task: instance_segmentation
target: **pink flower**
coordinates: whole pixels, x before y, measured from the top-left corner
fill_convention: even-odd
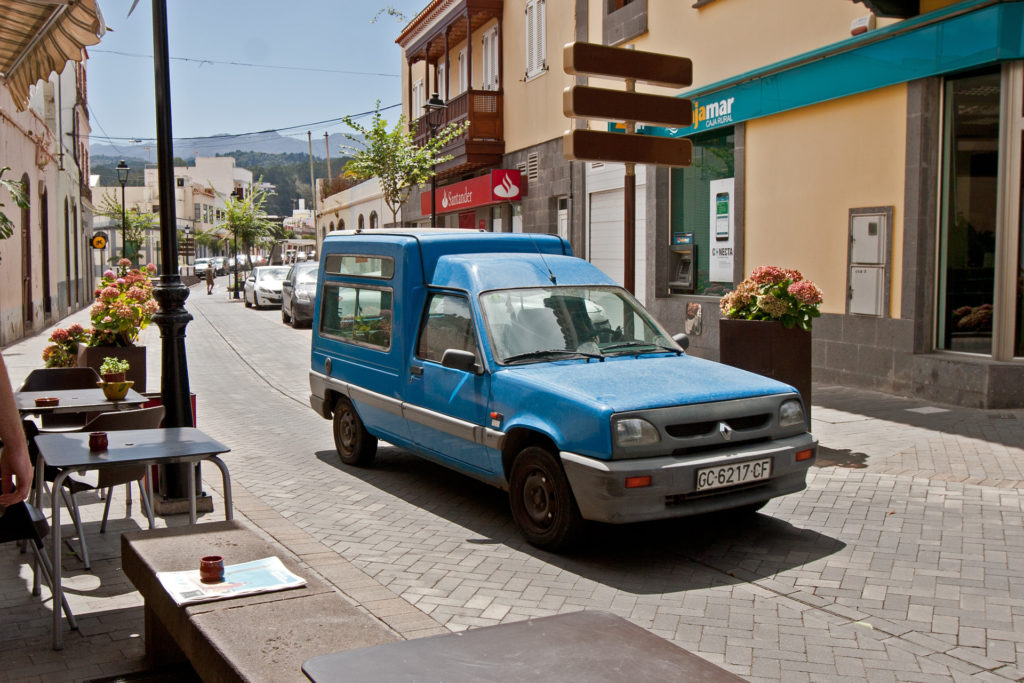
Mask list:
[[[117,287],[113,286],[104,287],[100,294],[101,298],[106,299],[119,297],[120,291]]]
[[[95,303],[90,310],[90,315],[95,316],[103,312],[106,308],[104,304],[100,303]]]
[[[67,330],[59,328],[55,328],[50,337],[51,341],[58,343],[67,342],[69,339],[69,335]]]
[[[101,321],[101,322],[106,323],[110,323],[114,321],[110,315],[104,317]]]
[[[148,263],[146,266],[146,270],[150,273],[156,273],[157,269],[157,267],[152,263]]]
[[[750,277],[753,282],[758,285],[772,285],[780,283],[788,277],[787,271],[774,266],[760,266],[755,268]]]
[[[788,287],[787,291],[802,304],[813,305],[822,303],[823,297],[821,290],[811,281],[802,280],[795,282]]]
[[[118,278],[114,281],[119,285],[122,285],[127,284],[127,281],[123,278]]]
[[[82,326],[78,323],[74,323],[69,326],[67,330],[69,334],[76,336],[82,334],[84,331]]]
[[[127,258],[123,258],[118,261],[118,266],[125,267],[129,266],[131,265],[131,261]]]
[[[103,277],[108,279],[112,279],[115,277],[115,273],[111,270],[107,269],[109,270],[104,271],[103,276]]]

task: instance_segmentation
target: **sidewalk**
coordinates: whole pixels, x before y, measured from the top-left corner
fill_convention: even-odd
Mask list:
[[[4,617],[0,622],[0,680],[95,680],[144,670],[142,600],[120,572],[119,533],[147,527],[137,500],[125,518],[124,486],[115,489],[108,534],[97,533],[103,508],[95,496],[81,495],[82,511],[94,569],[87,573],[72,552],[64,551],[64,577],[69,601],[81,624],[81,634],[65,634],[65,651],[51,651],[49,594],[44,588],[42,600],[30,596],[31,572],[26,555],[20,555],[13,543],[0,546],[0,600]],[[1024,489],[1024,410],[985,411],[948,406],[842,387],[817,385],[815,391],[813,430],[820,441],[818,468],[846,468],[919,479],[947,481],[1009,489]],[[235,517],[277,543],[404,639],[448,632],[439,622],[344,558],[344,544],[328,547],[240,484],[241,477],[234,478]],[[38,367],[49,330],[2,350],[16,385],[32,369]],[[150,350],[147,359],[151,390],[159,390],[160,332],[153,326],[144,331],[142,340]],[[202,518],[207,521],[224,519],[219,474],[214,469],[204,481],[204,489],[214,497],[214,512]],[[224,419],[223,412],[199,410],[199,427],[215,431]],[[253,431],[253,443],[229,443],[237,451],[258,450],[258,429]],[[186,524],[184,516],[157,518],[157,527]],[[59,323],[84,322],[89,318],[85,310]],[[166,680],[181,680],[179,672],[165,672]],[[226,460],[231,468],[245,466],[241,461]],[[205,297],[200,284],[192,294]],[[74,535],[69,525],[64,537]]]

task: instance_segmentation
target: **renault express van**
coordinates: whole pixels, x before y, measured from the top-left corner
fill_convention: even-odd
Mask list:
[[[515,524],[531,545],[554,550],[573,540],[586,520],[620,524],[730,509],[757,510],[773,497],[802,490],[817,449],[797,390],[773,380],[685,354],[685,335],[673,339],[633,297],[592,264],[572,256],[569,243],[553,235],[396,229],[332,233],[324,239],[313,324],[310,382],[312,409],[333,423],[335,443],[343,464],[366,466],[374,459],[378,438],[507,491]]]

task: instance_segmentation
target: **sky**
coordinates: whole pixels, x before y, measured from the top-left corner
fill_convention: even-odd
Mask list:
[[[428,4],[426,0],[167,0],[173,137],[178,138],[233,134],[296,127],[279,132],[305,141],[307,129],[322,146],[324,131],[330,133],[332,151],[337,151],[347,127],[340,122],[316,123],[372,111],[378,99],[382,108],[402,102],[401,50],[394,40],[410,20]],[[151,0],[141,0],[129,17],[132,0],[98,0],[108,31],[97,45],[88,48],[87,85],[93,143],[113,144],[126,155],[155,158],[155,107]],[[375,15],[388,6],[406,15],[402,21],[386,14]],[[397,119],[398,108],[385,112],[390,121]]]

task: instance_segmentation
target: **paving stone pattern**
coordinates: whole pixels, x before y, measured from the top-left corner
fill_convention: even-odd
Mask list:
[[[620,527],[594,526],[582,547],[562,555],[540,552],[521,541],[512,524],[505,494],[383,444],[374,467],[358,469],[341,466],[333,447],[330,425],[308,406],[309,331],[282,326],[279,310],[253,311],[225,299],[219,286],[215,297],[192,296],[187,304],[195,319],[188,327],[190,381],[198,396],[199,426],[234,449],[225,457],[234,479],[238,512],[285,545],[319,573],[333,576],[338,589],[406,638],[585,609],[610,610],[752,681],[863,681],[1024,680],[1024,538],[1021,489],[1024,478],[1024,411],[981,411],[932,404],[842,387],[816,386],[813,428],[823,447],[804,492],[773,501],[760,514],[745,518],[724,515]],[[8,548],[0,548],[0,588],[7,613],[40,612],[45,618],[0,623],[0,671],[50,679],[47,669],[63,660],[37,643],[48,640],[48,607],[26,596],[27,569]],[[95,593],[96,620],[81,652],[99,653],[120,649],[130,658],[140,654],[141,613],[136,598],[117,571],[88,575],[73,558],[64,563],[85,594]],[[17,369],[36,366],[28,340],[3,351],[17,380]],[[146,330],[151,377],[159,373],[159,337]],[[28,647],[31,661],[12,671],[9,645]],[[218,497],[219,474],[211,470],[204,486]]]

